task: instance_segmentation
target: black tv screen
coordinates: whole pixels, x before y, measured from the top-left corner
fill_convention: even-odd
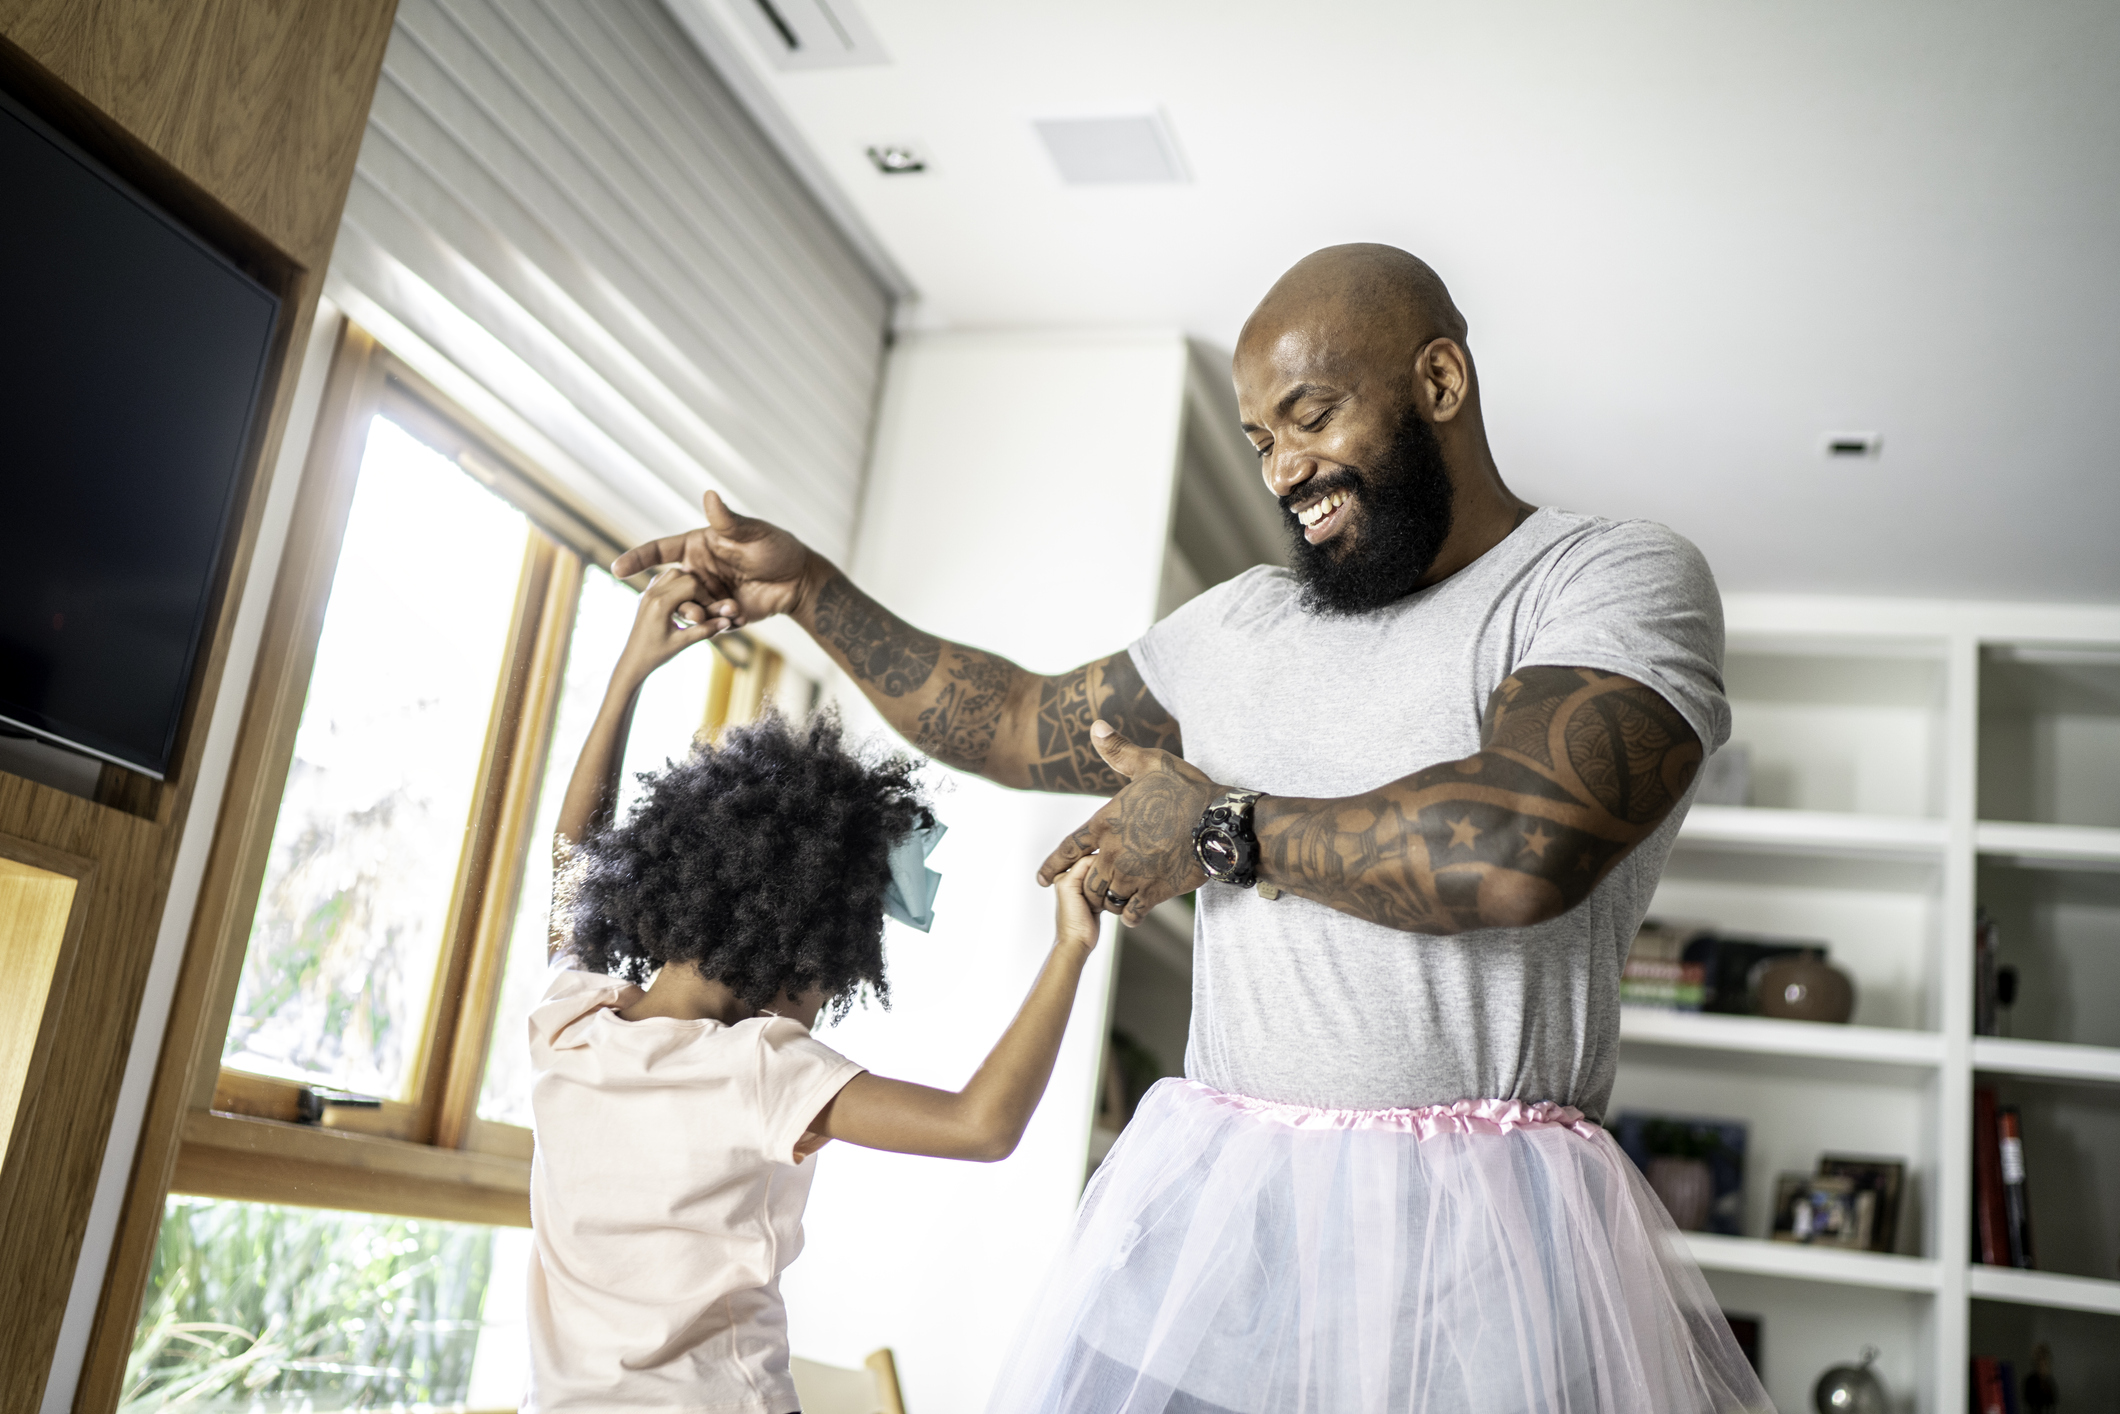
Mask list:
[[[238,480],[265,384],[280,299],[5,95],[0,93],[0,728],[56,741],[157,777],[167,774],[237,498]]]

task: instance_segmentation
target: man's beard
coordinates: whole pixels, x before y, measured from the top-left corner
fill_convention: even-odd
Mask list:
[[[1291,562],[1306,610],[1321,615],[1354,615],[1391,605],[1413,591],[1428,573],[1452,527],[1453,488],[1434,429],[1408,408],[1387,451],[1366,469],[1349,469],[1315,477],[1279,502],[1292,535]],[[1352,489],[1355,519],[1330,541],[1312,545],[1290,507],[1329,490]]]

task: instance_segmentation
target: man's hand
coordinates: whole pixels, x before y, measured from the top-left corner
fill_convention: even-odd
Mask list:
[[[1222,789],[1183,759],[1165,751],[1134,745],[1100,719],[1091,727],[1092,742],[1107,765],[1127,782],[1115,796],[1055,849],[1037,872],[1039,885],[1049,885],[1086,857],[1092,862],[1082,886],[1084,896],[1133,927],[1158,903],[1199,887],[1207,878],[1193,850],[1192,830],[1209,803]]]
[[[717,493],[709,491],[702,499],[707,524],[686,534],[661,538],[631,549],[611,565],[613,575],[622,579],[658,566],[677,565],[696,578],[713,601],[703,605],[704,621],[719,621],[715,632],[741,627],[775,615],[795,613],[830,572],[829,567],[791,534],[765,521],[732,513]]]

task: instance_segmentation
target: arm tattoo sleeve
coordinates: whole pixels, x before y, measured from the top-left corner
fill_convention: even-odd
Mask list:
[[[1481,751],[1463,760],[1436,765],[1367,794],[1343,800],[1266,799],[1260,804],[1260,844],[1269,878],[1306,897],[1394,928],[1437,934],[1542,921],[1574,906],[1675,807],[1704,756],[1698,736],[1657,692],[1628,678],[1586,669],[1540,667],[1523,669],[1498,687],[1487,706]]]
[[[818,594],[813,620],[816,634],[843,655],[855,680],[887,697],[898,698],[921,689],[936,668],[943,646],[941,640],[917,630],[887,612],[842,576],[835,576]]]
[[[954,651],[939,691],[919,714],[911,737],[915,747],[948,764],[976,772],[986,767],[1014,683],[1021,670],[1008,661],[978,651]]]
[[[1110,796],[1126,783],[1102,761],[1093,744],[1089,729],[1100,716],[1135,744],[1183,755],[1179,725],[1147,689],[1127,652],[1043,681],[1035,714],[1035,757],[1027,764],[1031,789]]]
[[[1110,795],[1125,783],[1104,764],[1092,745],[1088,729],[1100,715],[1138,744],[1180,752],[1179,728],[1145,686],[1127,653],[1051,678],[1038,680],[1004,657],[944,641],[908,625],[838,575],[819,590],[809,625],[816,637],[843,658],[851,676],[887,720],[918,749],[950,765],[985,774],[1005,785],[1043,790]]]

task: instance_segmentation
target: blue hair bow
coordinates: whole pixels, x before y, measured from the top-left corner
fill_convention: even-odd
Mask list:
[[[925,860],[946,832],[946,827],[928,815],[924,824],[913,828],[893,846],[888,858],[889,883],[885,895],[885,915],[924,933],[929,931],[934,917],[933,902],[941,880],[940,874],[926,866]]]

